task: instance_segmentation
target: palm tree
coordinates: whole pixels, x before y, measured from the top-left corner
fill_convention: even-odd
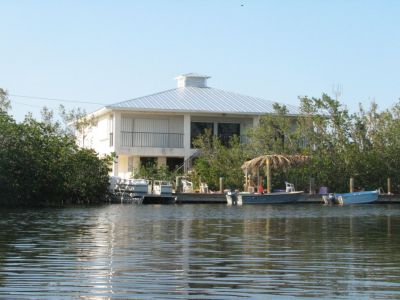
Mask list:
[[[254,175],[255,171],[258,171],[261,167],[265,166],[266,170],[267,184],[267,192],[270,193],[271,191],[271,169],[287,168],[296,165],[302,164],[309,160],[309,156],[301,155],[293,155],[273,154],[268,155],[263,155],[255,158],[246,162],[240,167],[245,171],[247,179],[247,173],[250,169]]]

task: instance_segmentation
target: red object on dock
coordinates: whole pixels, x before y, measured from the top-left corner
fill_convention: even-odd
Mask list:
[[[258,189],[258,193],[262,194],[263,192],[264,194],[264,189],[262,185],[259,185]]]

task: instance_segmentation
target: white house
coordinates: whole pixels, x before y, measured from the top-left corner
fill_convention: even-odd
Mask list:
[[[89,115],[96,119],[95,125],[88,131],[84,146],[92,148],[100,154],[109,154],[114,151],[118,156],[113,165],[113,175],[128,178],[140,167],[141,163],[153,161],[159,165],[166,165],[172,169],[190,159],[196,152],[191,142],[194,138],[208,129],[215,135],[225,140],[234,135],[243,135],[246,129],[258,125],[260,116],[274,112],[273,107],[274,102],[208,87],[207,82],[208,76],[191,73],[177,76],[177,88],[106,106]],[[286,105],[290,115],[298,115],[298,107]]]

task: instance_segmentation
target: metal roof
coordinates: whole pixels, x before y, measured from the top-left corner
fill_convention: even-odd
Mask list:
[[[111,109],[137,110],[183,112],[216,113],[261,115],[261,114],[274,113],[273,105],[275,102],[258,98],[225,91],[218,89],[207,87],[200,88],[196,87],[184,87],[169,90],[145,96],[106,106],[106,108]],[[285,105],[289,114],[294,115],[299,114],[299,108],[292,105]]]

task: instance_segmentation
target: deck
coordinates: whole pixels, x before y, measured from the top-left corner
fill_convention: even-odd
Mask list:
[[[170,204],[174,203],[179,204],[226,204],[227,202],[225,194],[217,193],[177,193],[170,195],[162,195],[146,194],[139,198],[134,198],[124,197],[123,199],[120,197],[113,197],[110,203],[127,203],[150,204]],[[400,195],[396,194],[397,195],[379,195],[378,200],[373,203],[388,204],[400,204]],[[305,194],[297,203],[310,204],[323,204],[322,195],[313,195]]]
[[[201,194],[203,193],[178,193],[173,195],[177,196],[176,197],[176,203],[179,204],[216,203],[224,204],[227,203],[226,199],[225,194],[217,193]],[[323,204],[322,195],[314,195],[305,194],[297,203],[313,204]],[[400,195],[379,195],[378,200],[374,203],[389,204],[400,204]]]

